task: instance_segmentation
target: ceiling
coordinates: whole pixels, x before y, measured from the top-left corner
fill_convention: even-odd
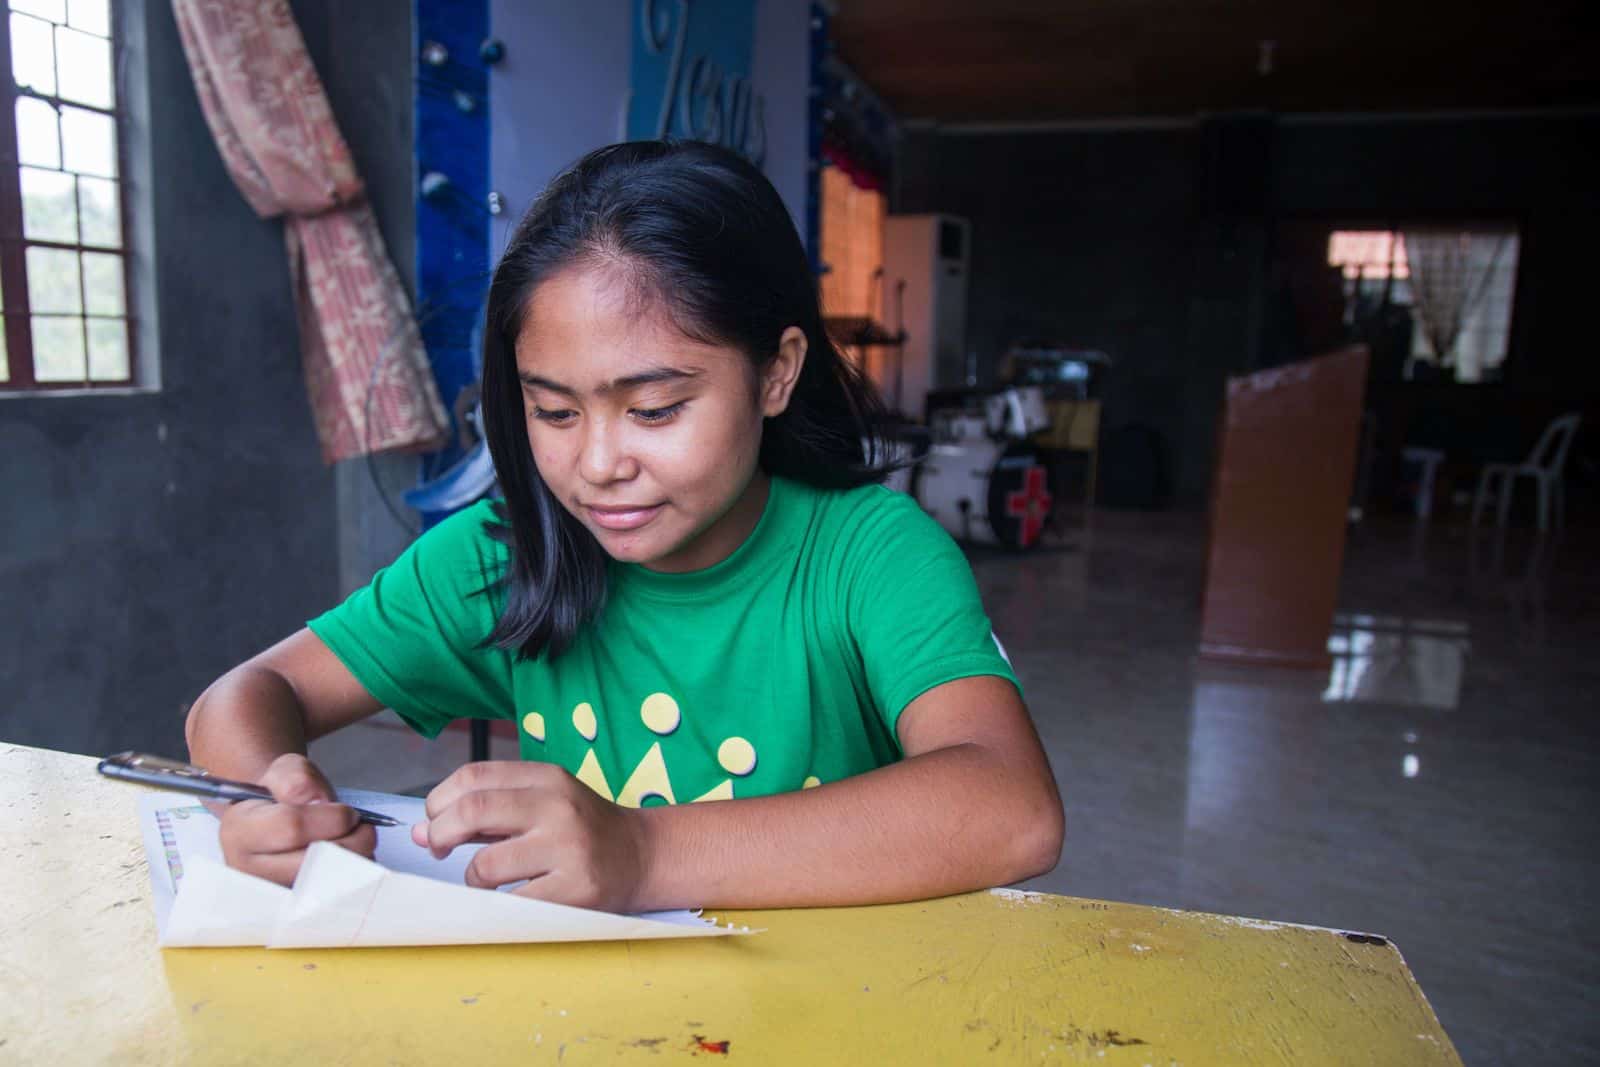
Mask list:
[[[839,0],[831,28],[838,54],[902,120],[931,119],[946,123],[1059,121],[1098,118],[1167,117],[1244,110],[1283,112],[1363,112],[1594,107],[1600,104],[1600,3],[1595,0],[1454,0],[984,0]]]

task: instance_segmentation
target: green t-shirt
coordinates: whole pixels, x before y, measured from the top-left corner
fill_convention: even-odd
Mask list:
[[[997,675],[1016,682],[983,610],[969,566],[953,541],[911,498],[877,485],[837,492],[774,477],[763,515],[747,540],[726,560],[696,573],[666,574],[611,560],[607,604],[559,658],[519,659],[513,651],[480,647],[504,600],[492,586],[503,572],[508,551],[483,529],[496,518],[488,501],[470,507],[427,532],[365,588],[308,624],[370,693],[430,738],[458,717],[515,720],[523,758],[557,763],[608,798],[629,806],[780,793],[857,774],[893,762],[902,755],[894,728],[903,707],[930,688],[966,676]]]

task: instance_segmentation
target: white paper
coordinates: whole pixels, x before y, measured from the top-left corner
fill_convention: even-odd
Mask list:
[[[628,916],[564,906],[464,885],[464,871],[478,845],[463,846],[441,861],[410,840],[410,825],[426,818],[422,799],[348,789],[339,793],[342,801],[395,817],[402,825],[379,828],[374,862],[325,841],[311,845],[292,890],[225,866],[218,838],[218,822],[193,796],[167,792],[146,794],[140,801],[141,825],[151,873],[160,944],[167,947],[258,946],[290,948],[510,943],[718,936],[751,931],[719,926],[685,910]]]

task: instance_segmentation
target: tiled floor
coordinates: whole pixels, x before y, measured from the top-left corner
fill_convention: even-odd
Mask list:
[[[1196,516],[1104,514],[1089,551],[1043,551],[1024,558],[983,552],[972,558],[989,610],[1021,676],[1068,803],[1068,840],[1061,865],[1030,885],[1038,889],[1383,933],[1396,940],[1468,1064],[1600,1061],[1600,925],[1591,909],[1599,866],[1590,837],[1600,786],[1595,745],[1600,698],[1600,561],[1589,533],[1539,545],[1529,534],[1497,547],[1487,538],[1475,546],[1458,527],[1369,520],[1350,539],[1332,672],[1292,672],[1196,665],[1204,526]],[[341,784],[400,790],[426,786],[466,757],[465,732],[426,744],[391,720],[319,742],[314,752]],[[496,758],[515,758],[513,741],[496,741]]]

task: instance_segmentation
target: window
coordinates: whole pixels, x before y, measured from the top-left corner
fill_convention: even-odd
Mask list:
[[[11,58],[12,79],[0,78],[0,158],[0,323],[0,390],[126,386],[134,382],[126,263],[111,2],[107,0],[10,0],[0,24],[0,49]]]
[[[1409,370],[1419,363],[1450,368],[1456,381],[1475,382],[1495,377],[1507,355],[1519,248],[1518,234],[1509,228],[1425,228],[1396,231],[1334,231],[1328,241],[1328,265],[1339,268],[1345,280],[1345,319],[1347,327],[1383,306],[1406,309],[1412,317]],[[1435,307],[1421,297],[1431,292]]]
[[[849,343],[847,336],[862,337],[881,330],[889,309],[883,293],[883,256],[886,208],[886,196],[879,190],[862,188],[837,165],[824,166],[821,176],[822,200],[820,222],[821,251],[824,271],[818,284],[822,310],[841,345],[843,353],[882,386],[888,381],[886,359],[891,350],[883,346]]]
[[[1330,265],[1339,267],[1347,280],[1376,279],[1409,279],[1409,265],[1406,258],[1404,241],[1402,235],[1388,231],[1335,231],[1329,238],[1328,261]]]
[[[826,315],[879,319],[885,312],[881,290],[886,197],[880,192],[858,186],[839,166],[829,166],[822,169],[821,252],[827,269],[820,281],[821,304]]]

